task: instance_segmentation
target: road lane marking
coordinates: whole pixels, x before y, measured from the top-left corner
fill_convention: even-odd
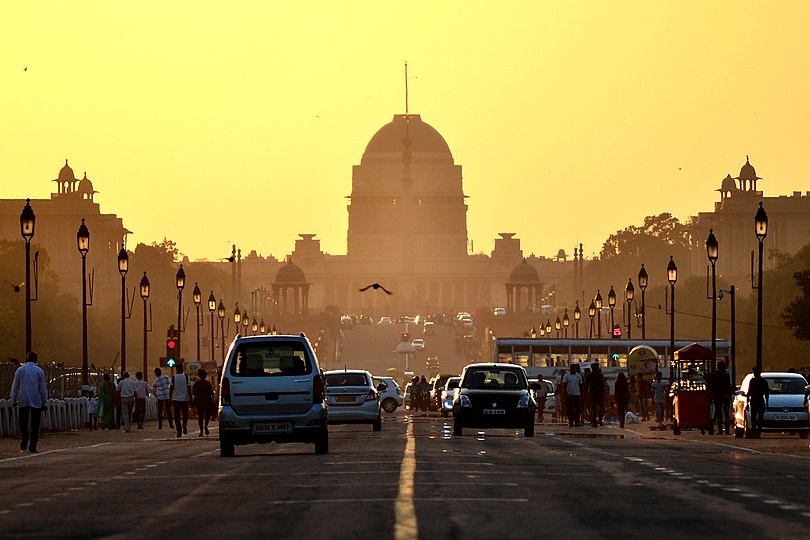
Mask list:
[[[395,540],[415,540],[419,538],[414,502],[414,480],[416,468],[415,449],[415,439],[413,435],[413,423],[408,420],[406,430],[406,443],[400,468],[399,490],[395,504],[395,523],[394,536]]]

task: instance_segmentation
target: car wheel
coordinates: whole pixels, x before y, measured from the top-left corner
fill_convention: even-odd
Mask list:
[[[233,457],[235,453],[234,445],[231,440],[224,436],[220,435],[220,453],[221,457]]]
[[[373,423],[373,431],[381,431],[382,427],[382,422],[381,417],[378,417]]]
[[[532,416],[532,421],[528,424],[524,430],[524,436],[527,437],[533,437],[535,433],[535,428],[533,418]]]
[[[453,435],[456,436],[461,436],[463,427],[461,423],[457,421],[453,423]]]
[[[397,409],[397,405],[396,401],[392,398],[386,398],[382,403],[383,410],[387,413],[393,413]]]
[[[328,429],[324,428],[317,436],[315,440],[315,454],[327,454],[329,446],[328,435]]]

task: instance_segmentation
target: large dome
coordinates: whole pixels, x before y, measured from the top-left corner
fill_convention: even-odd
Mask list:
[[[755,168],[751,165],[749,161],[748,156],[746,156],[746,163],[742,167],[738,179],[743,180],[757,180],[762,179],[756,175]]]
[[[407,136],[410,141],[410,149],[412,154],[416,159],[420,155],[433,155],[429,157],[443,157],[453,159],[448,145],[438,131],[428,124],[422,121],[420,115],[416,114],[407,115]],[[392,121],[379,129],[369,142],[363,156],[363,162],[368,158],[376,155],[393,154],[401,156],[405,148],[406,130],[406,115],[395,115]]]
[[[535,284],[540,283],[540,278],[537,270],[524,259],[524,260],[513,269],[509,277],[508,282],[514,284]]]
[[[67,182],[75,182],[76,178],[72,169],[68,164],[68,160],[66,158],[64,167],[60,171],[58,177],[58,181]]]
[[[275,283],[278,284],[301,284],[306,283],[305,275],[302,269],[289,260],[288,263],[282,266],[277,273]]]

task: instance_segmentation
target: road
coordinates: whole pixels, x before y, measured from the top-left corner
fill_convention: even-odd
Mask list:
[[[400,411],[386,417],[382,432],[373,432],[370,426],[331,426],[329,455],[316,456],[310,444],[238,446],[236,458],[219,458],[216,436],[175,438],[148,425],[144,431],[73,436],[72,445],[62,445],[67,437],[45,437],[38,455],[9,453],[9,445],[19,441],[2,440],[5,458],[0,459],[0,529],[3,537],[214,538],[527,538],[549,536],[560,538],[802,538],[810,529],[810,503],[805,496],[810,470],[806,441],[776,435],[757,441],[689,434],[679,438],[614,427],[570,429],[561,425],[539,425],[534,439],[512,430],[466,430],[461,438],[451,436],[451,421],[438,416]],[[795,455],[758,449],[759,442],[769,449],[789,446]]]

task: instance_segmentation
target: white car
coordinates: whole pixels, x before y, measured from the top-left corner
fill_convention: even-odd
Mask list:
[[[324,377],[326,385],[326,400],[328,407],[328,424],[372,424],[373,431],[380,431],[382,426],[380,401],[378,392],[371,375],[368,371],[360,370],[332,370],[324,372]]]
[[[503,307],[495,307],[493,310],[493,315],[496,316],[505,316],[506,314],[506,309]]]
[[[415,350],[420,351],[424,350],[425,346],[425,342],[424,339],[418,338],[413,340],[412,340],[411,344]]]
[[[387,316],[384,316],[380,318],[378,324],[392,324],[392,322],[391,318]]]
[[[760,375],[768,383],[769,393],[768,403],[763,416],[762,431],[798,433],[801,438],[807,438],[810,433],[810,415],[808,409],[808,394],[810,394],[810,386],[802,375],[798,373],[778,372],[764,372]],[[738,438],[755,436],[751,427],[751,416],[747,394],[753,375],[749,373],[743,380],[739,390],[735,394],[732,405],[734,435]]]
[[[452,413],[453,401],[455,394],[455,390],[460,386],[461,377],[450,377],[446,382],[441,392],[441,406],[440,413],[442,417],[446,417]]]
[[[375,386],[378,390],[382,409],[387,413],[394,413],[398,407],[404,406],[404,396],[402,390],[393,377],[380,377],[374,376],[374,382]]]

